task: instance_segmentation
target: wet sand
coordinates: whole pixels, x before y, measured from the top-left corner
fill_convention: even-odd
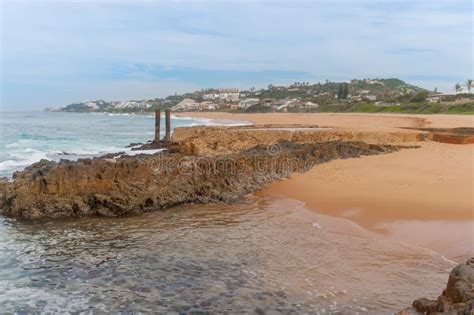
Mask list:
[[[449,144],[427,141],[414,143],[420,145],[420,149],[407,149],[387,155],[363,157],[359,159],[339,160],[316,166],[309,172],[302,174],[295,174],[289,179],[275,183],[261,193],[265,195],[283,196],[303,201],[307,207],[321,213],[350,219],[366,228],[410,244],[426,247],[439,252],[451,259],[459,261],[474,254],[474,146]],[[261,114],[191,113],[184,113],[179,115],[217,119],[244,120],[259,124],[286,124],[295,123],[365,129],[383,132],[401,127],[429,127],[433,128],[474,127],[474,117],[459,115],[403,115],[371,114],[291,114],[287,113]]]

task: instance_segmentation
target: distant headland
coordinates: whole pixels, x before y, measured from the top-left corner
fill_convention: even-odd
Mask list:
[[[455,93],[439,93],[436,89],[432,91],[407,83],[399,79],[391,78],[389,79],[355,79],[348,82],[332,82],[327,80],[322,83],[296,82],[288,86],[275,86],[271,84],[265,88],[259,89],[251,88],[247,90],[241,90],[234,88],[213,88],[181,94],[176,94],[161,98],[139,100],[117,101],[96,100],[83,102],[79,102],[56,108],[47,108],[46,111],[77,112],[147,113],[159,109],[171,109],[175,111],[212,111],[235,112],[353,112],[421,113],[426,114],[442,113],[463,114],[474,114],[474,94],[470,93],[474,85],[472,80],[468,80],[463,84],[457,83],[453,86]]]

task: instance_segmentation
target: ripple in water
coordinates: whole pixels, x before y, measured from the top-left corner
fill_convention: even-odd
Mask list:
[[[155,312],[248,312],[319,313],[389,312],[407,307],[416,296],[438,296],[453,265],[429,251],[379,239],[346,221],[317,215],[305,209],[296,201],[284,199],[266,199],[254,197],[238,205],[191,205],[129,218],[111,219],[96,218],[71,221],[27,223],[6,219],[0,219],[0,308],[5,312]]]

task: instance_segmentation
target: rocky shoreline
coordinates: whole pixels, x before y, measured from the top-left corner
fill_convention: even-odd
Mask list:
[[[0,180],[0,214],[10,217],[26,219],[59,218],[93,216],[103,216],[107,217],[122,216],[168,208],[179,204],[196,203],[232,202],[294,172],[303,172],[310,169],[313,165],[337,159],[388,153],[400,150],[397,146],[372,144],[337,140],[318,143],[306,144],[284,141],[268,145],[259,145],[236,153],[213,155],[201,155],[190,152],[189,146],[176,144],[163,153],[151,155],[122,156],[116,157],[110,155],[99,158],[74,161],[62,160],[58,162],[43,160],[13,175],[13,181]]]
[[[439,314],[462,315],[469,315],[474,314],[474,257],[467,260],[466,264],[460,264],[453,269],[450,274],[446,289],[442,293],[437,300],[433,300],[425,298],[421,298],[414,301],[411,307],[405,309],[397,313],[396,315],[406,315],[425,314],[432,315]]]

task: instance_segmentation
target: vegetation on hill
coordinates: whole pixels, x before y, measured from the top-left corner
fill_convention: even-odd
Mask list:
[[[284,109],[288,111],[313,112],[371,112],[416,113],[451,113],[474,114],[474,95],[470,94],[473,84],[472,80],[467,80],[465,84],[456,84],[457,94],[439,96],[436,91],[430,91],[395,78],[373,79],[352,80],[348,82],[332,82],[327,80],[323,83],[296,82],[288,86],[275,86],[271,84],[266,88],[258,89],[253,88],[239,92],[241,100],[250,99],[258,99],[258,103],[249,107],[242,107],[234,106],[230,110],[230,103],[220,109],[225,111],[250,112],[267,112],[279,110],[280,106],[288,100],[293,100],[300,104],[310,103],[317,105],[310,108],[303,106],[288,106]],[[101,100],[71,104],[55,110],[77,112],[103,112],[126,113],[149,112],[159,109],[171,108],[186,99],[202,102],[208,93],[218,93],[213,89],[208,89],[188,93],[171,95],[164,98],[159,98],[144,100],[135,100],[119,102],[108,102]],[[464,85],[470,93],[461,93]]]
[[[319,108],[311,112],[345,112],[368,113],[399,113],[422,114],[442,114],[440,113],[449,114],[474,114],[474,102],[458,105],[447,105],[436,103],[429,103],[424,102],[420,103],[409,103],[398,105],[378,106],[373,103],[362,103],[338,105],[330,105]]]

